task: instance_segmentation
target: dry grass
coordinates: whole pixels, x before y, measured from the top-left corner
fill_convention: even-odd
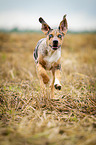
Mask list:
[[[6,34],[0,33],[0,144],[3,145],[96,145],[96,34],[69,34],[65,37],[64,42],[62,48],[62,92],[55,91],[55,95],[61,99],[57,100],[50,100],[49,95],[49,89],[42,94],[40,88],[36,73],[35,64],[33,58],[33,51],[35,47],[38,40],[45,36],[42,34],[15,34],[17,33]]]

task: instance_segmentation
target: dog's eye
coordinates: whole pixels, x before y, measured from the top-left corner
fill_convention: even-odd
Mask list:
[[[62,38],[62,35],[60,34],[59,33],[58,38]]]
[[[51,38],[53,37],[53,34],[50,34],[49,37],[49,41],[50,39]]]

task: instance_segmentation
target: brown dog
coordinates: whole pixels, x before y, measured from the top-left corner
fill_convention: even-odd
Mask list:
[[[37,45],[34,51],[34,59],[36,63],[37,69],[37,73],[40,80],[40,85],[44,90],[44,84],[47,84],[49,81],[50,80],[48,75],[47,74],[46,70],[51,70],[52,72],[52,77],[53,75],[51,86],[51,98],[54,98],[54,86],[55,88],[56,89],[61,90],[60,78],[61,78],[60,72],[61,66],[60,62],[61,54],[61,47],[64,35],[66,34],[68,26],[67,23],[66,16],[65,14],[62,21],[61,21],[58,29],[54,29],[54,30],[50,28],[48,24],[47,24],[40,16],[39,21],[42,25],[41,31],[42,30],[46,36],[46,38],[44,38],[38,41]]]

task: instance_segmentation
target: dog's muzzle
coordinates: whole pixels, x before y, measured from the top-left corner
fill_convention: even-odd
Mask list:
[[[62,46],[60,44],[58,47],[58,40],[53,40],[53,46],[49,45],[53,50],[56,50]]]

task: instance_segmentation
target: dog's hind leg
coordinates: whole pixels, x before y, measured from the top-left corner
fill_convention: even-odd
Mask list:
[[[55,72],[56,71],[52,70],[52,75],[53,79],[52,77],[52,82],[50,86],[51,87],[51,91],[50,95],[51,99],[54,98],[54,86],[55,76]]]
[[[42,65],[38,63],[37,66],[37,74],[40,81],[40,85],[41,89],[44,89],[45,88],[44,84],[48,84],[49,80],[50,80],[48,75],[47,74],[46,70],[42,67]]]

